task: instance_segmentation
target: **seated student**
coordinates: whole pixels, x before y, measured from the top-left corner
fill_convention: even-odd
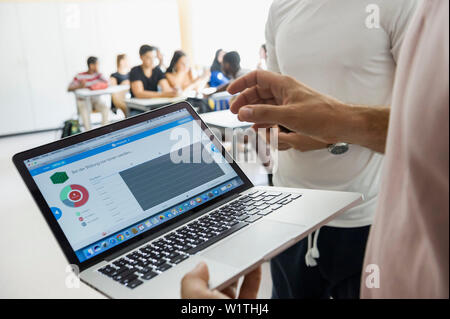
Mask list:
[[[194,90],[197,91],[202,88],[206,85],[206,79],[209,78],[209,72],[204,73],[201,77],[194,77],[188,58],[184,52],[180,50],[177,51],[175,51],[169,66],[166,72],[166,77],[171,87],[179,92],[184,91],[190,91]]]
[[[117,72],[110,74],[110,83],[113,85],[129,85],[130,81],[129,80],[129,68],[127,56],[124,54],[119,54],[117,57]],[[115,114],[117,109],[121,109],[125,115],[129,112],[128,111],[125,103],[125,99],[127,91],[120,91],[122,92],[113,93],[111,97],[111,109]]]
[[[132,97],[141,98],[149,98],[172,97],[177,96],[177,92],[170,86],[164,74],[158,66],[154,67],[154,61],[156,57],[156,48],[148,45],[142,45],[139,51],[140,57],[142,61],[141,65],[133,67],[130,72],[130,81],[131,85],[130,90]],[[159,87],[161,91],[157,91]]]
[[[92,89],[103,85],[107,88],[108,82],[98,71],[99,67],[99,63],[97,57],[89,57],[87,61],[88,71],[77,74],[68,87],[68,91],[74,91],[81,88],[88,88]],[[91,110],[86,100],[81,98],[77,98],[77,107],[85,128],[86,130],[90,130],[91,128],[90,116]],[[90,98],[92,108],[102,113],[102,126],[108,123],[109,108],[103,100],[99,96]]]
[[[226,51],[220,49],[216,51],[214,60],[210,68],[210,72],[211,74],[209,83],[208,83],[210,87],[217,87],[221,85],[225,84],[229,82],[229,80],[222,72],[222,67],[223,57],[226,53]]]
[[[220,86],[217,90],[217,92],[221,92],[226,90],[230,83],[231,83],[236,79],[250,72],[250,70],[242,68],[240,64],[240,56],[238,52],[234,51],[226,53],[223,57],[222,67],[222,71],[226,77],[230,79],[228,83]]]

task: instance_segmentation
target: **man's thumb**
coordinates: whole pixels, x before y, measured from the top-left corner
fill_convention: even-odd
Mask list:
[[[191,272],[192,275],[196,277],[200,278],[206,282],[207,284],[209,280],[209,272],[206,263],[202,262],[200,262]]]

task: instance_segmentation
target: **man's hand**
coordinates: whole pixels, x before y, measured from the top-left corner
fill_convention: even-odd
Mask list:
[[[360,145],[382,153],[384,152],[390,111],[389,107],[353,105],[348,105],[333,98],[320,93],[288,76],[284,76],[266,71],[257,70],[239,78],[229,85],[228,92],[232,94],[241,93],[232,104],[230,108],[233,113],[237,114],[240,120],[255,123],[254,128],[266,128],[276,125],[281,125],[295,132],[326,144],[333,144],[339,142],[344,142]]]
[[[181,297],[185,299],[223,299],[236,298],[237,292],[237,282],[234,283],[221,291],[211,290],[208,288],[209,274],[208,269],[205,263],[201,262],[190,272],[183,277],[181,285]],[[261,279],[261,268],[259,267],[245,276],[238,297],[240,299],[256,299]]]
[[[340,114],[338,109],[341,103],[337,100],[319,93],[290,77],[258,70],[244,76],[231,83],[228,89],[229,93],[234,94],[242,92],[236,99],[230,108],[233,113],[239,114],[239,119],[243,121],[255,122],[256,127],[269,127],[275,124],[283,125],[293,131],[315,138],[328,144],[337,142],[334,136],[328,136],[327,128],[333,125]]]

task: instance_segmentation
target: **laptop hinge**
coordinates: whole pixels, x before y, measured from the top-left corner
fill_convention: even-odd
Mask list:
[[[108,262],[146,243],[162,235],[170,232],[174,229],[195,219],[202,215],[215,209],[222,205],[235,199],[243,193],[239,193],[231,196],[220,201],[197,212],[191,216],[176,223],[160,231],[155,233],[150,236],[143,239],[111,255],[105,257],[104,261]]]

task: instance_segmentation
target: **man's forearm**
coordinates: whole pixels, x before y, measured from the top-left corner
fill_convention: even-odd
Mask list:
[[[335,134],[336,142],[343,142],[360,145],[380,153],[384,153],[386,144],[390,112],[390,107],[371,107],[363,106],[343,105],[339,108],[342,110],[339,115],[340,119],[336,122],[335,129]]]

